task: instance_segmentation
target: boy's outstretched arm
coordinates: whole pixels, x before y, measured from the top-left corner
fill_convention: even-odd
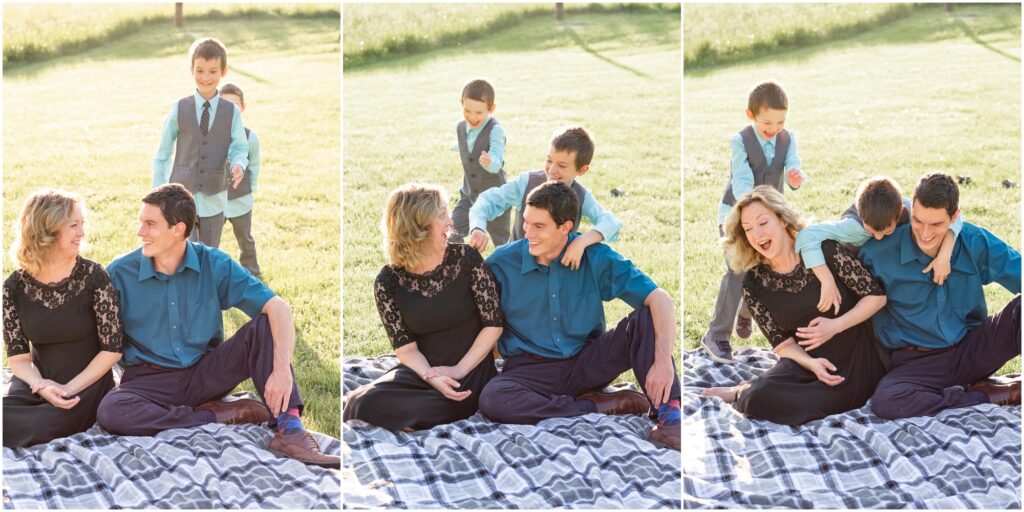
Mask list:
[[[792,190],[797,190],[808,181],[808,176],[802,171],[802,163],[798,155],[796,137],[794,132],[789,130],[790,142],[784,163],[784,167],[787,177],[787,183]],[[791,171],[795,171],[795,176],[790,177]]]
[[[240,109],[233,105],[233,112],[231,130],[231,140],[228,150],[228,161],[231,163],[230,168],[232,175],[232,188],[237,188],[238,184],[242,179],[244,171],[248,166],[249,145],[241,119],[241,114]]]
[[[585,250],[589,246],[603,241],[614,242],[621,227],[621,223],[598,203],[591,192],[587,191],[584,198],[581,214],[589,219],[594,227],[573,240],[567,248],[561,260],[562,264],[574,270],[578,269]]]
[[[943,285],[951,270],[951,259],[957,237],[958,238],[963,226],[963,215],[962,213],[957,216],[944,236],[938,253],[931,263],[921,273],[933,272],[933,282],[939,286]]]
[[[486,227],[488,222],[499,216],[510,208],[519,206],[529,178],[529,173],[524,172],[514,181],[487,190],[481,193],[469,211],[469,227],[470,245],[482,252],[487,247]],[[485,238],[481,239],[476,235],[475,230],[480,230]],[[478,246],[482,239],[482,248]]]
[[[489,172],[496,175],[502,168],[504,160],[504,153],[506,141],[506,136],[502,125],[494,125],[491,130],[489,140],[489,148],[486,152],[488,162],[484,162],[484,155],[481,155],[481,165]]]
[[[178,134],[178,118],[177,113],[178,105],[175,101],[171,107],[169,115],[165,118],[160,141],[152,162],[152,180],[151,187],[155,187],[168,183],[170,176],[170,172],[175,144]]]

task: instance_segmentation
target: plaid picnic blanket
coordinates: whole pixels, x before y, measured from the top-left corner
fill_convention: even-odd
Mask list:
[[[645,417],[591,414],[571,419],[548,419],[536,425],[507,425],[494,423],[477,414],[468,419],[414,433],[392,432],[357,421],[346,422],[342,429],[343,449],[342,484],[345,508],[385,507],[392,508],[530,508],[597,508],[612,509],[681,508],[679,454],[653,445],[645,440],[655,424]],[[394,356],[375,358],[346,358],[343,363],[344,393],[375,379],[398,363]]]
[[[255,508],[340,509],[340,492],[338,472],[278,457],[265,449],[274,432],[265,426],[208,424],[198,428],[169,430],[152,437],[112,436],[97,425],[85,432],[28,448],[3,448],[3,507],[21,509],[173,508],[180,509]],[[324,453],[339,454],[341,447],[339,440],[311,431]],[[9,370],[4,370],[5,383],[9,378]]]
[[[736,365],[717,365],[700,350],[684,353],[683,425],[684,503],[687,508],[891,508],[990,509],[1021,508],[1021,408],[986,405],[942,411],[938,416],[886,421],[874,415],[868,406],[796,427],[746,419],[719,399],[698,397],[704,387],[732,385],[756,376],[773,366],[778,359],[772,352],[747,348],[738,352]]]

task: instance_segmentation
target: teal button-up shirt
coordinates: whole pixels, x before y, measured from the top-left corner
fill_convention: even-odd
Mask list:
[[[872,317],[876,335],[883,345],[892,350],[911,345],[933,349],[945,348],[957,344],[968,332],[982,323],[988,315],[983,286],[995,281],[1012,293],[1021,293],[1021,260],[1020,253],[984,229],[965,222],[955,245],[951,260],[951,272],[943,286],[935,285],[930,275],[921,272],[933,259],[920,250],[913,238],[910,224],[899,226],[893,234],[880,240],[871,239],[864,244],[859,253],[861,259],[883,285],[887,296],[887,305]]]
[[[579,268],[574,271],[559,262],[565,250],[548,266],[540,265],[528,251],[528,240],[522,239],[497,248],[486,261],[499,284],[502,310],[505,317],[505,328],[498,342],[499,351],[504,356],[530,354],[552,359],[568,358],[578,353],[590,335],[605,332],[604,302],[618,298],[638,309],[657,285],[628,260],[604,243],[594,244],[586,249]],[[571,233],[569,242],[579,235]]]

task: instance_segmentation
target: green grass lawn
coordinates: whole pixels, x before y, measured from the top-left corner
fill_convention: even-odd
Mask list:
[[[961,187],[961,207],[967,220],[988,229],[1019,250],[1021,188],[1003,188],[1002,180],[1020,181],[1020,143],[1020,6],[959,5],[953,15],[938,9],[923,10],[883,28],[846,40],[778,54],[735,65],[687,72],[684,79],[685,100],[684,161],[685,302],[684,343],[688,349],[696,348],[710,320],[725,264],[717,242],[716,215],[724,184],[729,176],[729,136],[748,124],[744,115],[748,88],[759,80],[776,79],[785,87],[791,104],[786,126],[797,134],[803,167],[811,179],[798,192],[786,191],[787,197],[812,221],[835,220],[852,201],[856,186],[864,179],[881,173],[895,178],[909,196],[921,175],[934,170],[973,177],[973,184]],[[998,311],[1013,296],[996,284],[985,288],[990,312]],[[734,337],[734,346],[769,346],[759,333],[746,343]],[[1019,357],[1002,369],[1003,373],[1021,371]]]
[[[450,150],[455,138],[455,124],[461,117],[459,99],[462,86],[470,79],[485,75],[496,88],[496,113],[507,132],[506,173],[510,179],[527,170],[542,168],[553,130],[570,123],[588,128],[597,144],[590,172],[580,180],[604,207],[614,213],[625,225],[613,247],[630,259],[672,295],[678,307],[680,296],[680,223],[679,105],[680,55],[678,14],[649,11],[630,13],[590,13],[569,15],[567,26],[546,18],[538,18],[458,48],[383,61],[345,73],[344,158],[344,355],[373,356],[392,352],[373,302],[372,281],[386,261],[378,226],[389,191],[406,182],[430,182],[443,186],[456,201],[463,174],[457,153]],[[609,322],[617,322],[630,308],[617,300],[605,306]],[[627,194],[614,198],[609,191],[616,186]]]
[[[340,434],[339,384],[340,294],[339,272],[340,128],[340,21],[330,17],[299,19],[260,19],[190,23],[184,32],[164,24],[83,53],[4,71],[4,133],[3,226],[13,226],[25,197],[35,189],[55,185],[82,194],[91,210],[87,238],[92,246],[83,255],[104,264],[139,246],[136,234],[140,198],[150,190],[152,158],[172,102],[194,91],[195,85],[188,71],[187,49],[196,37],[216,36],[228,45],[230,70],[226,79],[243,87],[248,104],[244,123],[260,134],[263,163],[253,223],[263,273],[269,286],[292,306],[298,336],[293,363],[306,403],[306,423],[309,428],[335,436]],[[225,313],[225,331],[231,334],[248,318],[237,309]],[[228,226],[221,249],[237,257],[237,246]],[[4,259],[4,275],[16,268],[9,256]],[[7,236],[3,249],[8,249],[13,237]]]

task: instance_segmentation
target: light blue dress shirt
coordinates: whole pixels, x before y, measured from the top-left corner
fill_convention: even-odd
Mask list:
[[[833,240],[843,244],[847,244],[859,247],[874,237],[864,229],[861,221],[852,217],[846,217],[839,221],[831,221],[807,226],[798,233],[795,244],[796,250],[801,254],[805,267],[809,269],[825,264],[824,255],[821,248],[821,243],[825,240]],[[954,239],[958,238],[963,226],[963,214],[960,214],[950,226]],[[909,199],[903,197],[903,204],[908,213],[912,207]]]
[[[255,131],[250,129],[248,141],[249,145],[248,160],[248,167],[245,168],[245,172],[248,176],[250,180],[252,190],[255,191],[258,186],[258,180],[260,169],[260,146],[258,137]],[[227,199],[225,205],[224,212],[225,218],[234,218],[244,215],[252,210],[255,201],[252,193],[232,199]],[[229,182],[228,187],[232,186]]]
[[[172,104],[170,113],[165,121],[160,143],[152,161],[152,188],[169,182],[176,141],[179,133],[178,116],[178,101]],[[229,168],[236,164],[245,169],[248,165],[248,147],[239,109],[233,105],[233,115],[231,129],[231,142],[228,149],[228,160],[231,164]],[[223,213],[227,197],[227,191],[214,194],[207,194],[199,191],[195,195],[198,217],[210,217]],[[219,91],[213,98],[207,100],[202,97],[197,90],[194,94],[195,99],[197,122],[201,120],[204,101],[210,101],[209,126],[213,126],[220,97]]]
[[[937,285],[922,271],[933,259],[921,251],[913,239],[911,226],[906,224],[897,228],[893,234],[880,240],[869,239],[860,250],[859,257],[882,284],[887,294],[887,305],[871,317],[876,335],[883,345],[892,350],[911,345],[932,349],[945,348],[959,343],[968,332],[982,323],[988,315],[983,285],[996,282],[1012,293],[1021,293],[1021,254],[986,230],[965,222],[951,257],[951,273],[943,285]]]
[[[520,174],[515,181],[509,182],[501,186],[489,189],[481,193],[471,208],[469,214],[469,221],[470,233],[475,228],[486,230],[487,222],[496,218],[510,208],[520,208],[529,180],[529,171]],[[617,235],[621,228],[621,222],[599,204],[590,191],[586,189],[580,215],[590,220],[594,230],[600,232],[606,241],[613,242],[617,240]]]
[[[224,340],[222,311],[236,306],[251,318],[259,316],[265,304],[276,294],[223,251],[200,244],[186,241],[185,257],[173,276],[155,270],[151,258],[143,256],[141,248],[117,258],[106,268],[119,295],[125,335],[123,362],[128,366],[146,363],[172,368],[184,368],[193,365],[207,352]]]
[[[489,140],[489,148],[487,151],[491,158],[491,164],[487,166],[483,166],[486,171],[496,175],[502,168],[504,151],[506,140],[506,136],[503,128],[499,123],[491,129]],[[489,115],[476,129],[472,129],[467,122],[465,127],[467,146],[471,152],[476,141],[477,137],[491,118]],[[452,147],[452,151],[459,151],[458,141]],[[456,127],[458,130],[458,122]]]
[[[619,298],[634,308],[639,308],[657,285],[629,261],[606,244],[600,243],[589,246],[585,251],[578,270],[574,271],[559,262],[565,250],[548,266],[540,265],[528,250],[528,240],[522,239],[497,248],[486,261],[499,284],[502,311],[505,317],[505,328],[498,342],[499,351],[504,356],[527,354],[553,359],[565,359],[580,352],[589,335],[606,331],[603,302]],[[568,242],[580,235],[571,233]]]
[[[737,199],[753,189],[755,181],[743,141],[739,132],[730,136],[731,156],[731,174],[730,178],[733,194]],[[797,140],[794,132],[787,130],[790,136],[790,143],[785,157],[784,172],[794,168],[801,169],[800,174],[803,178],[803,184],[809,178],[803,173],[801,163],[797,153]],[[778,136],[777,134],[770,139],[764,139],[755,128],[754,132],[767,161],[771,163],[775,156],[775,149]],[[718,225],[724,224],[726,218],[733,207],[721,202],[718,214]],[[791,190],[797,190],[791,186]]]

